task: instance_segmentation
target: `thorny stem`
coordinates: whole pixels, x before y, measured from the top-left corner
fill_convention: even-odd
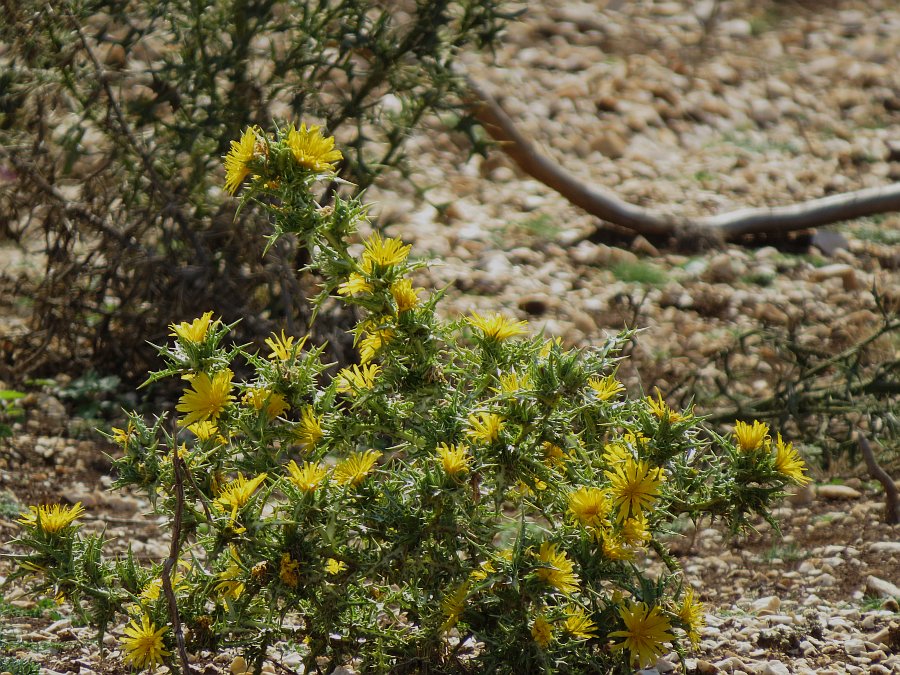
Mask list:
[[[177,603],[172,584],[172,571],[179,559],[182,518],[184,503],[184,488],[182,471],[185,469],[183,460],[179,457],[176,443],[172,449],[175,495],[176,499],[169,556],[164,562],[161,575],[162,587],[168,602],[169,617],[174,631],[178,653],[184,673],[188,674],[194,672],[189,663]]]

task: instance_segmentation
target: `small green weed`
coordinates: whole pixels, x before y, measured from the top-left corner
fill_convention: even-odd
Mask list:
[[[619,281],[644,284],[654,286],[658,286],[662,285],[668,281],[668,275],[663,269],[656,265],[642,261],[628,262],[623,261],[614,265],[611,270],[614,275]]]
[[[776,543],[767,551],[763,555],[763,559],[768,562],[779,559],[785,562],[792,562],[805,559],[806,555],[793,542],[786,545],[780,545]]]
[[[518,227],[536,236],[549,240],[555,238],[563,228],[548,214],[544,213],[539,213],[517,224]]]
[[[23,510],[22,507],[11,492],[4,490],[0,492],[0,517],[8,518],[10,519],[18,517]]]
[[[37,663],[16,657],[0,657],[0,671],[14,675],[38,675],[40,671],[40,667]]]

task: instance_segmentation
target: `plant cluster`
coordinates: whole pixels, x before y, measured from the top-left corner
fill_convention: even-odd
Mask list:
[[[120,643],[123,659],[139,670],[163,663],[188,669],[188,653],[239,649],[257,673],[277,642],[291,644],[302,656],[307,673],[351,662],[364,672],[623,672],[699,641],[704,606],[664,544],[675,518],[712,514],[739,529],[753,513],[771,520],[768,505],[789,483],[805,483],[803,463],[792,446],[762,423],[738,423],[729,437],[717,436],[688,410],[671,409],[661,396],[630,398],[616,376],[619,351],[630,337],[628,331],[586,350],[567,349],[557,340],[529,335],[526,324],[496,313],[443,321],[434,311],[441,294],[416,287],[409,244],[377,234],[353,244],[366,207],[357,199],[339,196],[322,206],[320,186],[333,182],[340,152],[318,127],[290,126],[269,134],[250,126],[225,158],[228,190],[271,215],[274,230],[268,246],[291,234],[310,254],[309,267],[325,281],[313,305],[337,302],[359,313],[353,334],[360,362],[329,375],[321,346],[283,331],[270,337],[263,352],[225,343],[231,328],[208,311],[192,321],[171,324],[171,341],[158,348],[165,364],[148,381],[177,376],[186,382],[172,425],[131,415],[126,428],[112,430],[123,456],[116,460],[117,485],[144,492],[172,535],[170,556],[154,565],[140,566],[130,554],[111,561],[102,555],[103,537],[78,533],[82,506],[34,506],[21,517],[23,554],[15,576],[36,575],[37,585],[67,600],[102,631],[127,617]],[[664,572],[650,575],[648,560],[662,559]],[[236,378],[236,363],[250,367],[251,377]]]
[[[0,236],[46,242],[46,269],[36,287],[21,291],[33,302],[33,330],[15,342],[7,377],[90,368],[138,380],[156,356],[135,334],[156,342],[164,340],[167,319],[190,317],[209,307],[229,318],[242,316],[239,339],[261,341],[276,324],[306,330],[305,282],[294,277],[299,252],[285,239],[262,262],[253,247],[267,223],[249,211],[235,220],[233,203],[221,189],[217,159],[247,121],[264,125],[286,116],[318,120],[338,135],[346,151],[340,174],[364,189],[385,169],[403,169],[408,132],[430,117],[461,109],[461,80],[452,70],[461,51],[492,47],[510,14],[496,0],[400,0],[387,3],[368,0],[216,0],[209,2],[149,2],[145,0],[6,0],[0,4],[0,207]],[[342,356],[337,340],[323,320],[317,328],[329,337],[333,355]]]

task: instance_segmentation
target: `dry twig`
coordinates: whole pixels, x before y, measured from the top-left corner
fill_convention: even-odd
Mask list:
[[[857,441],[870,475],[881,483],[885,491],[885,523],[891,525],[900,524],[900,499],[897,486],[888,474],[878,463],[868,439],[862,432],[857,431]]]

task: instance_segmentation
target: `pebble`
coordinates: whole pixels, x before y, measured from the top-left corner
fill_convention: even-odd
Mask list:
[[[888,581],[869,575],[866,580],[866,589],[868,593],[877,597],[884,598],[895,598],[900,599],[900,587]]]
[[[859,499],[862,495],[859,491],[851,487],[843,485],[818,485],[816,492],[818,498],[828,500],[848,500]]]

